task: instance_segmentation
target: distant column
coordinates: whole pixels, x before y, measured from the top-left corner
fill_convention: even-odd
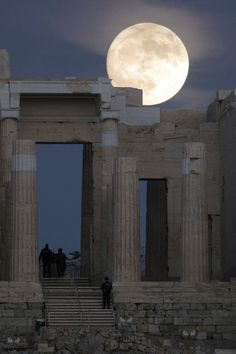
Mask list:
[[[208,234],[207,211],[206,186],[206,168],[205,143],[190,142],[184,144],[183,175],[183,188],[182,201],[183,205],[182,214],[182,281],[191,282],[207,282],[209,278],[208,269]]]
[[[91,248],[93,213],[93,192],[92,169],[92,149],[91,144],[83,144],[83,169],[82,192],[82,216],[81,239],[81,256],[80,277],[89,277],[91,269],[90,265],[91,259]]]
[[[4,49],[0,49],[0,79],[7,80],[10,78],[10,62],[8,52]]]
[[[12,191],[13,195],[12,216],[12,221],[13,227],[12,234],[11,257],[11,280],[20,281],[36,281],[38,278],[38,267],[37,244],[37,229],[36,220],[37,216],[36,193],[36,167],[35,144],[33,141],[27,140],[18,140],[14,146],[14,152],[12,162]]]
[[[136,159],[129,157],[121,157],[116,160],[113,189],[113,231],[114,236],[113,245],[113,281],[122,281],[126,282],[131,281],[140,281],[140,252],[139,229],[139,214],[138,191],[138,183],[136,167]]]
[[[10,205],[12,197],[11,188],[11,166],[13,150],[13,145],[17,138],[17,132],[18,120],[13,118],[6,118],[1,121],[0,150],[1,148],[0,161],[1,166],[0,173],[0,195],[1,211],[0,226],[1,230],[0,255],[0,280],[9,280],[10,275],[9,270],[10,269],[9,258],[10,243],[11,231],[10,229],[12,224],[10,219],[11,215],[10,210]]]
[[[146,269],[146,274],[145,279],[150,281],[154,281],[167,280],[168,274],[168,254],[167,250],[168,246],[167,241],[167,187],[165,179],[160,179],[156,180],[148,180],[147,185],[147,209],[146,232],[146,255],[145,259]]]
[[[101,249],[103,265],[102,266],[104,274],[105,275],[111,276],[112,260],[112,192],[112,177],[114,170],[114,161],[118,154],[118,119],[117,112],[113,111],[102,111],[102,117],[103,121],[102,122],[102,237],[101,241],[102,245]]]

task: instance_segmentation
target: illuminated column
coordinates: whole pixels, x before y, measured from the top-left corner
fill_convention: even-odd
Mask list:
[[[206,187],[206,168],[205,145],[204,143],[190,142],[184,144],[183,174],[182,215],[182,281],[191,282],[207,282],[209,278],[208,271],[208,235],[207,212]]]
[[[12,232],[11,259],[11,280],[20,281],[36,281],[38,278],[38,267],[37,244],[37,229],[36,220],[37,216],[36,205],[36,167],[35,144],[33,141],[27,140],[18,140],[14,146],[14,152],[12,162],[12,191],[13,195],[12,212],[13,229]]]
[[[103,265],[102,266],[104,274],[111,276],[112,258],[112,190],[112,177],[114,170],[114,161],[118,154],[118,116],[116,111],[102,111],[102,179],[102,246],[101,248]]]
[[[13,149],[13,145],[17,138],[17,130],[18,120],[14,118],[6,118],[1,121],[1,129],[0,142],[1,156],[0,161],[1,165],[0,174],[0,187],[1,218],[0,221],[1,228],[0,261],[0,280],[9,280],[10,275],[9,270],[9,258],[11,231],[10,229],[12,224],[11,220],[10,205],[12,197],[11,188],[11,165]]]
[[[113,281],[122,281],[127,282],[140,280],[140,253],[139,230],[139,213],[138,190],[138,181],[136,169],[136,159],[129,157],[121,157],[116,160],[113,184],[113,232],[114,236],[113,243]]]

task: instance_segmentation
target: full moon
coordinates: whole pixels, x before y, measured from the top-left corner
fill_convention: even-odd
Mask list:
[[[184,45],[178,36],[171,30],[163,26],[152,23],[140,23],[129,27],[118,34],[110,45],[107,55],[107,72],[113,86],[116,87],[129,87],[143,89],[143,105],[149,105],[159,104],[168,100],[176,94],[182,87],[188,75],[189,63],[188,54]]]

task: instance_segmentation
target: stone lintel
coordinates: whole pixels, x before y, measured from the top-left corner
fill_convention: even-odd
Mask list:
[[[146,125],[150,126],[151,125],[160,123],[160,109],[159,107],[147,106],[142,106],[140,107],[126,107],[122,115],[121,116],[121,122],[130,125]]]

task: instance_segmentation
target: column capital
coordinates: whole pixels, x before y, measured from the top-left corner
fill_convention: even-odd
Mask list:
[[[135,157],[120,157],[116,159],[115,165],[116,173],[136,173],[137,171],[137,158]]]
[[[20,117],[20,93],[11,92],[11,89],[10,82],[8,82],[0,85],[0,119],[2,120],[8,118],[19,119]]]
[[[186,156],[193,159],[198,158],[204,158],[205,156],[205,143],[199,142],[188,142],[184,143],[184,148],[183,153],[184,151],[184,157],[186,157]]]
[[[119,111],[117,110],[101,110],[101,121],[107,120],[108,119],[112,119],[118,121],[119,121]]]
[[[0,112],[0,120],[9,119],[14,119],[19,120],[20,118],[20,113],[19,109],[8,109],[10,110],[1,109]]]

